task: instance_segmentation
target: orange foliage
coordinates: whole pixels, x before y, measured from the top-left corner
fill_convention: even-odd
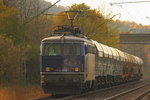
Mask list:
[[[16,87],[13,87],[9,88],[0,88],[0,100],[27,100],[33,98],[41,97],[46,96],[48,96],[48,94],[44,94],[42,90],[39,88],[33,88],[29,87],[31,88]]]

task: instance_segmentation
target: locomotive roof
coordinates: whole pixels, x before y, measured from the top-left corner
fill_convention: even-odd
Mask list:
[[[64,37],[64,39],[68,41],[72,41],[85,42],[91,43],[93,42],[89,39],[75,36],[50,36],[50,37],[45,38],[41,41],[43,42],[56,41],[62,40],[60,39],[63,37]]]

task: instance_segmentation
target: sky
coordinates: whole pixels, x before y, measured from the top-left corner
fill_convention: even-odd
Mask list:
[[[112,16],[117,15],[112,19],[118,19],[123,21],[127,21],[127,20],[136,22],[137,24],[150,25],[150,0],[62,0],[56,5],[70,6],[75,3],[77,4],[84,3],[91,7],[93,9],[100,9],[104,7],[105,9],[104,11],[103,9],[103,14],[106,15],[111,12],[112,12]],[[130,2],[130,3],[126,3],[116,4],[110,5],[110,3],[118,3],[120,2]],[[45,1],[49,1],[53,3],[54,3],[58,0],[47,0]],[[135,2],[136,1],[141,2],[139,3],[133,3],[131,2]]]

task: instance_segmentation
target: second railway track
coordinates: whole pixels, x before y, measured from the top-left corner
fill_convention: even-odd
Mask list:
[[[149,93],[150,95],[150,89],[148,89],[148,90],[142,93],[133,99],[136,100],[143,100],[141,99],[147,100],[146,98],[148,97],[146,97]],[[144,98],[145,96],[145,99]],[[149,97],[149,99],[150,99],[150,98]]]
[[[115,95],[107,98],[103,100],[142,100],[140,99],[146,95],[146,94],[150,93],[150,82],[148,83],[147,83],[143,85],[129,90]]]

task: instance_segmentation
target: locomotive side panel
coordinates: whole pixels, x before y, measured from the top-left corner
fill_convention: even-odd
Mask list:
[[[86,53],[85,60],[85,64],[87,71],[86,81],[87,80],[95,80],[95,55],[93,54],[88,53],[87,55]]]

